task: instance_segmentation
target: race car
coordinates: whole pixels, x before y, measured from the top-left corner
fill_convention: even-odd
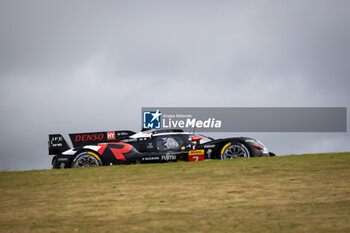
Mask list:
[[[52,168],[72,168],[101,166],[121,164],[142,163],[158,162],[181,161],[200,161],[212,159],[228,159],[269,156],[274,156],[263,143],[255,139],[244,137],[236,137],[221,139],[215,139],[203,135],[186,132],[180,129],[172,129],[168,130],[148,130],[137,133],[127,130],[120,131],[98,132],[69,134],[73,147],[72,149],[61,134],[50,134],[48,145],[49,155],[53,155],[52,164]]]

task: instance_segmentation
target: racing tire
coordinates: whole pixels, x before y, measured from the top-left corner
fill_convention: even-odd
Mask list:
[[[220,156],[221,160],[226,159],[246,158],[248,158],[250,157],[250,153],[248,149],[243,143],[237,142],[229,142],[222,147]]]
[[[57,156],[54,156],[52,159],[51,166],[52,164],[52,169],[57,169],[56,163],[57,159]]]
[[[72,168],[93,167],[103,166],[101,159],[95,152],[89,151],[85,151],[77,154],[74,158],[71,165]]]

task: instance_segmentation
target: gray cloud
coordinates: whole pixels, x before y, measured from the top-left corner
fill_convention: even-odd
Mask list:
[[[136,131],[140,129],[140,110],[142,106],[246,106],[253,107],[276,106],[305,106],[309,107],[338,106],[349,107],[350,48],[347,44],[350,40],[349,17],[350,3],[346,1],[189,1],[0,1],[0,75],[1,81],[0,169],[33,169],[50,167],[46,147],[48,133],[64,133],[94,130],[129,129]],[[244,135],[258,137],[273,150],[281,154],[348,150],[349,133],[329,134],[284,134],[267,133]],[[219,138],[228,134],[214,134]]]

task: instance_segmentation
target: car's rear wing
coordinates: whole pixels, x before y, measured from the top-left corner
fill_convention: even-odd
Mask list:
[[[57,155],[62,153],[62,152],[67,150],[71,148],[70,147],[64,138],[61,134],[50,134],[49,136],[48,147],[48,151],[49,155]]]
[[[83,146],[88,145],[96,145],[99,143],[113,142],[117,142],[123,139],[127,138],[136,133],[132,131],[125,130],[123,131],[113,131],[97,132],[79,133],[75,133],[69,134],[72,143],[74,148]],[[70,149],[70,147],[61,134],[49,134],[49,154],[56,155],[61,153],[66,150]]]
[[[81,133],[69,134],[71,140],[73,145],[73,147],[77,147],[87,145],[95,145],[99,143],[112,142],[117,142],[123,139],[127,138],[132,135],[136,133],[132,131],[124,130],[126,131],[117,131],[97,132]]]

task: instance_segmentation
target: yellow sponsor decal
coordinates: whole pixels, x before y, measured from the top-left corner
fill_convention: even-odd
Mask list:
[[[232,144],[230,143],[226,144],[223,148],[222,147],[221,154],[223,154],[226,148]]]
[[[91,152],[89,152],[87,153],[93,156],[98,160],[100,161],[100,158],[95,154]]]
[[[196,155],[204,155],[204,150],[196,150],[192,151],[189,151],[189,154],[187,154],[191,156]]]

